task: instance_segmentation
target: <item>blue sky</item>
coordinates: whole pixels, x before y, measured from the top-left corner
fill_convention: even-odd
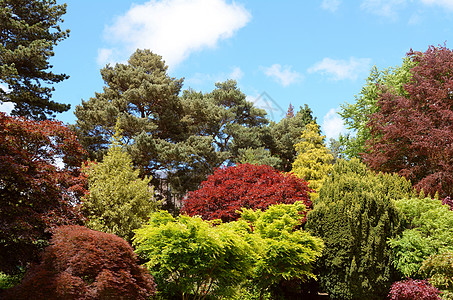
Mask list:
[[[160,55],[167,61],[171,77],[185,77],[184,89],[192,88],[206,92],[213,90],[215,82],[230,78],[236,79],[241,90],[258,106],[267,107],[270,118],[277,121],[282,118],[290,103],[297,108],[306,104],[312,109],[324,133],[329,137],[337,137],[339,132],[344,131],[341,121],[335,112],[342,103],[354,101],[354,95],[358,94],[373,64],[381,68],[400,65],[405,54],[411,49],[425,51],[429,45],[446,44],[450,49],[453,38],[453,0],[363,0],[359,1],[331,0],[293,1],[161,0],[157,1],[95,0],[70,0],[62,27],[71,30],[70,36],[55,48],[55,55],[51,61],[54,71],[68,74],[70,79],[55,85],[54,100],[72,105],[71,111],[57,115],[58,119],[66,123],[75,123],[73,110],[83,99],[87,100],[104,87],[99,70],[108,63],[125,62],[137,48],[147,48]],[[7,110],[5,103],[0,109]],[[274,108],[269,109],[270,102]]]

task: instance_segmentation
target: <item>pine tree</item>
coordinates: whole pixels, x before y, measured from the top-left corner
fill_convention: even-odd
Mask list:
[[[309,187],[315,190],[315,192],[319,192],[322,184],[329,174],[331,170],[333,161],[333,157],[329,150],[325,147],[324,142],[325,137],[320,135],[319,126],[314,122],[306,125],[306,127],[301,136],[301,141],[295,145],[297,156],[292,166],[293,166],[292,172],[309,183]]]
[[[53,47],[68,36],[70,30],[62,30],[59,25],[62,16],[66,11],[66,4],[57,5],[55,0],[1,0],[0,5],[0,22],[1,26],[0,35],[0,78],[7,86],[7,90],[0,89],[0,102],[11,102],[16,103],[12,115],[25,116],[38,120],[42,120],[54,117],[54,113],[59,113],[69,110],[70,105],[57,103],[51,100],[51,95],[54,88],[48,84],[57,83],[69,77],[64,74],[55,74],[48,70],[53,67],[49,64],[49,59],[54,55]]]

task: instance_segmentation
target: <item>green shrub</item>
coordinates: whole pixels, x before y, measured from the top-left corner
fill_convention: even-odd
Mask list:
[[[396,277],[390,258],[391,251],[387,243],[388,238],[394,237],[402,231],[403,227],[400,215],[392,200],[407,197],[411,192],[410,182],[399,176],[381,173],[377,174],[368,170],[364,164],[354,158],[349,161],[340,160],[334,165],[332,173],[324,183],[320,191],[319,197],[314,203],[314,209],[308,213],[307,225],[311,233],[322,238],[326,248],[318,263],[318,269],[321,288],[334,298],[345,299],[382,299],[386,297],[390,286]]]
[[[396,201],[396,206],[404,215],[407,221],[407,229],[400,235],[389,240],[389,244],[393,252],[393,265],[406,277],[414,277],[422,279],[426,278],[419,270],[422,265],[423,261],[432,255],[447,251],[453,251],[453,211],[450,211],[448,206],[442,205],[441,201],[435,199],[425,198],[421,199],[417,198],[407,198]]]

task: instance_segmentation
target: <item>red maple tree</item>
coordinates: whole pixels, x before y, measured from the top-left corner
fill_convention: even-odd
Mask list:
[[[369,151],[363,155],[365,163],[374,170],[389,172],[396,172],[410,180],[416,188],[434,196],[436,191],[443,197],[453,194],[453,122],[453,52],[444,46],[435,47],[431,45],[426,52],[411,51],[406,55],[417,64],[411,69],[412,77],[410,82],[403,87],[407,94],[401,97],[390,91],[383,91],[379,103],[380,110],[372,115],[368,124],[373,138],[368,141]]]
[[[77,223],[81,217],[77,211],[78,198],[84,191],[85,178],[79,174],[79,170],[85,152],[77,140],[75,134],[60,122],[52,121],[32,121],[22,117],[12,117],[0,112],[0,258],[0,272],[13,273],[37,257],[38,253],[50,238],[52,229],[59,225]]]
[[[137,258],[131,246],[124,240],[112,234],[95,231],[81,226],[62,226],[56,230],[51,241],[51,245],[44,250],[41,263],[32,265],[19,285],[6,291],[2,296],[6,299],[133,299],[148,299],[155,291],[154,280],[147,270],[137,264]]]
[[[303,201],[309,209],[313,206],[308,193],[312,191],[305,181],[290,173],[284,173],[266,165],[239,164],[235,166],[226,168],[219,168],[202,183],[200,189],[188,193],[183,205],[182,212],[192,216],[199,215],[206,220],[220,219],[225,222],[233,221],[239,218],[237,211],[243,207],[248,208],[265,210],[268,206],[279,203],[291,204],[297,201]]]

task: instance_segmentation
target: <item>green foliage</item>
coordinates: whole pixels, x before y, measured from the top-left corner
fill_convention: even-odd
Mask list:
[[[22,279],[23,278],[23,274],[21,273],[22,274],[11,275],[0,272],[0,296],[1,294],[1,290],[11,288],[18,284]]]
[[[61,17],[66,13],[66,4],[57,5],[55,0],[1,0],[0,5],[0,21],[2,30],[0,32],[0,81],[7,84],[8,90],[0,89],[0,102],[12,102],[16,103],[11,115],[26,116],[38,120],[42,120],[54,117],[55,112],[59,113],[69,110],[70,105],[62,104],[52,101],[51,96],[53,89],[50,84],[60,82],[69,77],[64,74],[55,74],[49,71],[52,67],[49,63],[49,59],[54,55],[53,47],[68,36],[70,30],[62,30],[58,24],[63,21]]]
[[[408,83],[411,77],[410,69],[416,64],[409,59],[405,57],[401,67],[390,67],[381,71],[375,66],[371,69],[370,74],[360,92],[358,96],[355,96],[355,101],[351,104],[346,103],[342,105],[339,114],[345,122],[347,129],[352,130],[353,134],[341,135],[339,141],[342,146],[342,150],[345,155],[350,158],[355,157],[361,159],[361,153],[366,153],[366,141],[371,138],[370,130],[366,126],[369,120],[369,116],[379,110],[378,101],[381,94],[388,91],[398,95],[405,95],[404,84]]]
[[[174,218],[167,212],[160,211],[152,214],[148,224],[137,230],[134,239],[137,253],[147,260],[146,265],[158,284],[159,293],[166,299],[177,296],[187,299],[200,299],[206,295],[214,296],[218,298],[234,294],[234,288],[240,284],[250,274],[252,266],[253,252],[250,246],[245,240],[242,235],[237,233],[229,224],[215,226],[211,223],[198,218],[185,215]],[[241,231],[246,230],[247,225],[243,223]]]
[[[242,219],[223,224],[218,220],[204,222],[201,218],[184,215],[174,218],[167,212],[162,211],[152,214],[148,224],[137,230],[134,240],[138,254],[147,260],[146,264],[157,282],[161,297],[167,299],[177,296],[188,299],[189,295],[195,299],[205,296],[217,299],[222,296],[240,299],[235,290],[245,293],[249,299],[263,299],[282,282],[295,279],[305,281],[315,277],[312,270],[314,261],[321,255],[323,244],[321,239],[313,237],[307,232],[298,229],[302,223],[306,208],[302,201],[289,205],[272,205],[266,211],[243,209],[241,213]]]
[[[393,199],[399,199],[408,196],[411,192],[411,184],[402,177],[395,175],[371,172],[357,159],[353,158],[349,161],[339,160],[334,166],[331,174],[321,188],[318,199],[314,201],[314,209],[307,215],[307,225],[311,233],[322,238],[326,248],[318,264],[319,277],[321,285],[331,297],[343,299],[381,299],[385,297],[394,278],[394,272],[390,257],[391,253],[390,248],[387,244],[387,239],[395,236],[402,231],[402,223],[400,214],[393,203]]]
[[[417,277],[422,278],[423,274],[419,272],[424,260],[433,255],[446,251],[453,251],[453,211],[450,211],[448,206],[442,204],[439,200],[427,198],[406,198],[396,202],[397,208],[404,214],[408,224],[408,228],[400,235],[389,240],[389,244],[393,251],[393,263],[398,270],[406,277]]]
[[[432,255],[424,261],[420,270],[423,275],[428,278],[430,283],[437,288],[442,291],[441,298],[444,299],[449,300],[453,299],[453,252],[448,251],[443,253],[437,254]]]
[[[281,164],[281,160],[277,157],[271,155],[270,151],[265,149],[264,147],[254,148],[243,148],[238,151],[239,157],[239,161],[242,165],[246,163],[257,165],[268,165],[274,168],[276,168]]]
[[[315,190],[315,192],[319,192],[322,184],[329,174],[332,168],[333,157],[329,150],[325,147],[324,142],[325,137],[320,135],[319,126],[314,122],[307,124],[300,138],[302,140],[294,146],[297,152],[297,156],[292,166],[293,166],[292,172],[309,183],[309,187]]]
[[[300,141],[301,134],[306,125],[317,120],[312,115],[312,110],[305,104],[304,108],[300,107],[300,110],[294,115],[293,113],[288,115],[277,123],[272,121],[269,123],[269,131],[267,135],[265,135],[265,142],[266,146],[270,151],[272,155],[279,158],[281,162],[280,166],[276,169],[287,172],[291,171],[292,166],[297,154],[294,145]]]
[[[260,288],[264,292],[270,289],[274,289],[284,281],[297,279],[303,282],[316,277],[313,273],[313,265],[315,261],[321,254],[324,246],[321,239],[311,236],[308,232],[298,229],[302,223],[304,214],[306,208],[303,202],[299,201],[291,205],[285,204],[279,204],[270,206],[266,211],[247,209],[242,209],[241,218],[249,223],[253,229],[253,236],[255,240],[255,244],[259,248],[255,248],[258,255],[254,270],[253,280],[256,286]]]
[[[88,175],[88,188],[89,192],[84,196],[82,210],[88,220],[86,226],[95,230],[116,234],[130,242],[133,235],[133,230],[138,229],[146,220],[151,211],[155,210],[158,204],[154,199],[153,189],[149,185],[151,178],[139,179],[139,170],[133,170],[131,158],[118,143],[114,143],[109,149],[102,163],[90,163],[84,168],[84,172]]]
[[[262,139],[264,127],[268,122],[264,110],[256,108],[238,88],[236,82],[232,80],[216,84],[216,88],[211,92],[205,94],[191,90],[186,91],[180,96],[183,80],[170,77],[167,73],[167,67],[161,57],[148,50],[137,50],[130,58],[127,64],[108,65],[100,71],[106,85],[102,93],[96,93],[94,97],[76,107],[75,114],[77,118],[75,128],[83,145],[89,150],[92,159],[96,158],[100,161],[108,147],[117,119],[123,134],[123,141],[135,165],[139,167],[142,175],[153,175],[153,183],[157,183],[159,173],[165,172],[173,190],[181,194],[194,189],[216,168],[223,164],[231,164],[239,161],[239,150],[243,148],[256,148],[264,146]]]

